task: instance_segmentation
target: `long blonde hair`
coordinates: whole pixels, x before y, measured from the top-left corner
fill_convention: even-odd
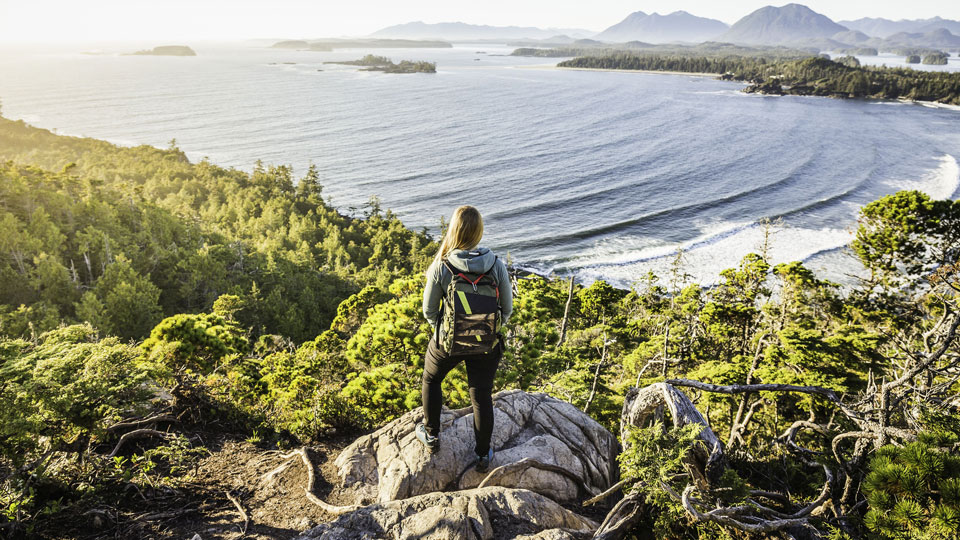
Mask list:
[[[439,265],[444,258],[454,249],[472,249],[478,246],[483,235],[483,222],[480,212],[474,207],[466,205],[457,208],[452,215],[439,249],[434,260],[434,265]]]

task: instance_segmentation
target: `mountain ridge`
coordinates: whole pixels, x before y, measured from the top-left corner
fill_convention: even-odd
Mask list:
[[[596,32],[584,29],[570,28],[549,28],[510,26],[477,25],[458,21],[435,23],[426,23],[421,20],[384,27],[366,37],[375,38],[414,39],[480,40],[501,39],[517,40],[522,39],[544,39],[559,35],[565,35],[575,38],[581,38],[592,37]]]
[[[884,39],[899,33],[926,33],[941,28],[948,29],[953,35],[960,35],[960,21],[942,18],[938,16],[928,19],[896,20],[866,17],[854,20],[837,22],[853,30],[857,30],[874,37],[882,38]]]
[[[775,45],[795,43],[831,37],[839,33],[848,31],[848,28],[836,23],[826,16],[816,12],[804,5],[793,3],[780,7],[766,6],[758,9],[742,18],[718,39],[734,43]]]
[[[620,22],[606,29],[594,37],[599,40],[615,42],[642,41],[652,43],[685,42],[702,42],[717,37],[730,27],[722,21],[697,16],[681,10],[664,15],[654,13],[648,14],[642,11],[633,12]]]

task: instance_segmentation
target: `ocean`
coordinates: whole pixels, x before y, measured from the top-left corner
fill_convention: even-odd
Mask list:
[[[197,57],[124,56],[117,53],[145,48],[140,44],[85,47],[0,49],[0,96],[4,115],[64,134],[94,137],[125,145],[148,144],[166,148],[172,138],[190,158],[251,171],[256,162],[291,165],[299,176],[312,164],[319,168],[326,197],[345,213],[360,214],[373,195],[411,227],[438,233],[441,219],[462,203],[477,206],[485,216],[485,244],[523,269],[629,286],[651,270],[665,276],[679,249],[692,280],[708,285],[764,241],[764,219],[775,220],[769,254],[773,263],[801,260],[827,278],[842,280],[856,269],[847,250],[860,206],[899,189],[919,189],[939,199],[960,196],[960,109],[925,104],[746,95],[742,84],[695,76],[562,70],[552,68],[558,59],[509,57],[510,46],[458,45],[452,49],[340,50],[326,53],[272,49],[250,44],[193,44]],[[400,59],[437,61],[437,74],[385,74],[322,62],[357,58],[369,53]],[[953,57],[947,69],[960,68]]]

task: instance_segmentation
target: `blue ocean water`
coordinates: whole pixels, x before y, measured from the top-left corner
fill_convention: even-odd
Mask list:
[[[312,163],[320,169],[326,195],[345,212],[358,212],[373,195],[411,227],[438,231],[441,217],[462,203],[478,206],[487,220],[484,244],[510,257],[516,265],[546,273],[575,274],[587,281],[601,277],[626,286],[651,270],[664,274],[680,248],[693,278],[707,284],[763,242],[762,218],[779,219],[769,253],[774,262],[803,260],[831,278],[850,269],[841,248],[851,241],[859,206],[897,189],[918,188],[938,198],[957,197],[960,180],[960,109],[919,104],[746,95],[740,84],[693,76],[561,70],[550,67],[556,60],[507,57],[511,47],[463,44],[451,49],[342,50],[326,53],[278,50],[245,44],[196,44],[197,57],[122,56],[143,46],[105,46],[96,54],[81,54],[91,48],[0,49],[0,95],[4,115],[65,134],[90,136],[124,144],[166,145],[173,137],[190,158],[250,170],[258,159],[270,164],[291,164],[299,175]],[[369,72],[322,62],[358,58],[366,53],[438,62],[438,74],[397,75]]]

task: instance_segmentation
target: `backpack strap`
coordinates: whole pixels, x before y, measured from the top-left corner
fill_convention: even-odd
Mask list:
[[[496,298],[499,305],[500,300],[499,283],[495,276],[492,272],[495,267],[499,257],[495,256],[494,262],[488,270],[479,274],[473,274],[479,276],[474,280],[470,279],[467,275],[454,269],[445,258],[441,260],[444,267],[451,273],[452,277],[459,277],[471,284],[475,290],[478,283],[485,277],[489,278],[493,283],[496,294]]]

